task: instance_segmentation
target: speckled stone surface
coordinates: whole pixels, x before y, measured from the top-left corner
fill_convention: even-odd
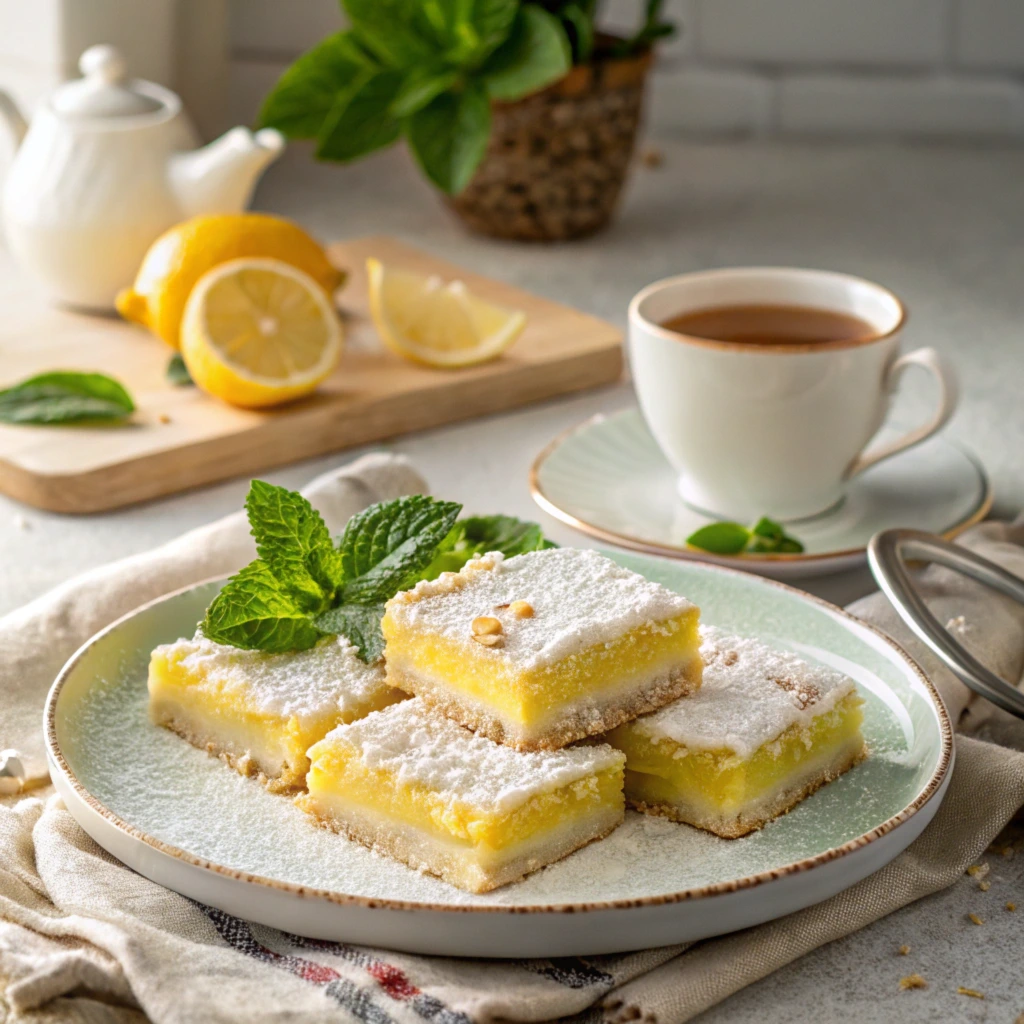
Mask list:
[[[905,346],[934,345],[951,358],[960,371],[964,399],[949,431],[979,454],[995,482],[996,514],[1013,515],[1024,506],[1024,400],[1024,149],[838,144],[664,142],[660,168],[637,168],[620,217],[608,232],[580,243],[529,247],[470,236],[437,201],[401,152],[386,153],[349,168],[317,166],[299,146],[268,171],[255,205],[300,219],[322,239],[388,232],[444,256],[624,325],[628,298],[645,283],[673,273],[729,264],[783,264],[826,267],[865,275],[893,288],[910,307]],[[1024,1009],[1019,956],[1024,932],[1024,849],[1012,861],[992,856],[991,889],[983,894],[971,879],[800,960],[703,1015],[707,1023],[862,1021],[1013,1021]],[[0,614],[87,568],[149,547],[241,506],[247,482],[235,481],[147,505],[99,516],[71,518],[28,509],[0,497]],[[462,501],[472,512],[500,511],[539,519],[556,541],[580,540],[534,507],[525,482],[529,464],[551,436],[596,412],[617,409],[633,401],[627,384],[597,392],[394,441],[389,446],[410,456],[438,494]],[[807,582],[811,591],[843,604],[872,588],[866,570]],[[266,474],[267,478],[293,487],[359,453],[354,450]],[[899,412],[911,418],[928,408],[927,383],[911,378]],[[898,979],[916,971],[930,982],[926,990],[900,992]],[[984,1002],[955,994],[959,984],[985,993]],[[1008,899],[1022,906],[1015,916],[1001,909]],[[10,273],[8,254],[0,250],[0,272]],[[972,910],[986,919],[979,928],[965,917]],[[913,947],[907,958],[896,953],[902,943]]]

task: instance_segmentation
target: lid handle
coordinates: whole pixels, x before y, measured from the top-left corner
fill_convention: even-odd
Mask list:
[[[126,62],[118,49],[108,44],[97,44],[84,51],[79,60],[79,69],[84,77],[108,85],[119,85],[124,82],[127,74]]]

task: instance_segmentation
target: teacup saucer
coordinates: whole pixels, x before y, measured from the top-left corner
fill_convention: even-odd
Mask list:
[[[531,494],[540,506],[561,521],[603,542],[663,556],[715,562],[777,578],[792,578],[832,573],[863,564],[867,542],[877,530],[914,526],[949,538],[983,518],[992,504],[991,486],[982,466],[966,449],[939,435],[899,456],[875,466],[849,483],[844,501],[824,514],[787,525],[787,531],[804,543],[805,551],[799,554],[717,556],[686,547],[684,538],[712,519],[684,504],[677,494],[675,474],[648,431],[638,409],[632,408],[590,419],[556,438],[535,460],[530,473]]]

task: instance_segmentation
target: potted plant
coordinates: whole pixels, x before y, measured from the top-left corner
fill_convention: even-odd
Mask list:
[[[653,41],[674,31],[659,15],[663,0],[646,0],[642,24],[629,39],[598,32],[595,26],[597,0],[342,0],[351,28],[327,38],[288,69],[264,102],[260,121],[296,139],[316,139],[318,159],[349,162],[404,138],[426,177],[446,195],[452,208],[475,230],[500,237],[537,240],[567,239],[595,231],[609,221],[626,174],[634,146]]]

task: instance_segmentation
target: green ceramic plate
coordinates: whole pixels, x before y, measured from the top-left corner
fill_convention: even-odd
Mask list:
[[[615,833],[519,883],[482,896],[465,893],[315,827],[286,797],[276,796],[147,720],[146,668],[152,647],[190,633],[220,584],[201,585],[144,607],[97,636],[72,659],[55,684],[46,707],[51,772],[72,813],[99,843],[138,871],[176,890],[245,917],[307,935],[434,953],[483,956],[576,955],[673,943],[747,926],[826,898],[888,862],[922,830],[941,800],[952,757],[951,727],[939,700],[916,666],[893,643],[841,611],[780,584],[720,568],[617,553],[612,558],[696,600],[704,621],[787,648],[852,675],[865,701],[869,759],[759,832],[732,841],[634,812]]]
[[[848,569],[865,562],[867,543],[875,532],[888,528],[913,527],[950,537],[983,518],[992,503],[991,486],[979,462],[968,451],[939,435],[849,481],[844,502],[828,512],[790,525],[790,531],[806,546],[803,554],[714,556],[687,549],[684,538],[713,519],[685,505],[676,492],[676,476],[651,435],[638,409],[633,408],[596,416],[560,436],[539,455],[531,471],[530,484],[535,500],[550,514],[600,541],[673,558],[698,558],[786,580]],[[880,431],[879,442],[903,432],[894,426]]]

